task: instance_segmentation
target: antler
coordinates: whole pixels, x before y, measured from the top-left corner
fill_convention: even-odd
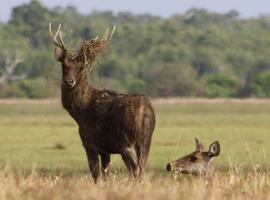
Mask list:
[[[98,56],[107,45],[108,41],[111,40],[112,36],[115,31],[115,25],[110,33],[108,27],[106,30],[102,38],[100,40],[98,35],[93,39],[88,40],[83,43],[80,49],[76,55],[72,58],[75,58],[79,60],[84,61],[85,65],[86,66],[90,67],[91,70],[92,66],[92,65]]]
[[[100,40],[98,35],[94,38],[83,42],[80,48],[77,53],[72,55],[72,59],[76,59],[77,61],[84,62],[86,67],[92,67],[92,65],[98,56],[107,45],[108,41],[111,40],[116,28],[115,29],[115,25],[112,30],[113,31],[109,31],[109,28],[107,28],[102,38]],[[59,25],[57,30],[55,34],[52,33],[52,25],[50,21],[49,26],[49,32],[53,42],[57,47],[59,47],[64,50],[68,50],[67,49],[63,40],[62,35],[61,28],[61,24]]]
[[[116,27],[114,26],[111,32],[109,32],[109,28],[107,28],[101,40],[99,41],[104,42],[111,40],[113,34],[114,34]],[[98,34],[95,38],[90,40],[91,41],[97,41],[99,39],[99,35]]]
[[[51,37],[54,44],[62,49],[65,49],[66,50],[65,44],[62,37],[61,26],[62,26],[60,23],[57,30],[55,34],[52,33],[52,29],[51,25],[52,27],[51,23],[52,24],[50,21],[49,26],[49,32]]]
[[[109,30],[109,28],[107,28],[102,39],[101,40],[101,41],[106,42],[110,40],[111,40],[113,34],[114,34],[116,27],[115,29],[115,25],[110,33]]]

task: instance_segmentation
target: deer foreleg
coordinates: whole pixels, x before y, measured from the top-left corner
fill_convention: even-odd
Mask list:
[[[87,150],[87,154],[88,162],[90,170],[91,173],[95,183],[97,183],[97,181],[100,175],[100,166],[98,154],[95,151],[91,150]]]
[[[105,180],[108,178],[110,170],[110,155],[108,154],[101,154],[101,168],[103,176]]]

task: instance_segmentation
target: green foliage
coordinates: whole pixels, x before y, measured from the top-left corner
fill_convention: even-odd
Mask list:
[[[250,87],[251,87],[252,94],[256,96],[263,97],[270,97],[270,71],[266,71],[266,72],[261,73],[256,76],[254,81],[252,82]]]
[[[146,87],[146,92],[152,96],[190,96],[194,95],[195,87],[195,83],[196,73],[192,68],[192,67],[188,65],[166,64],[162,65],[164,66],[160,66],[158,65],[153,67],[147,72],[146,83],[147,89]]]
[[[143,80],[135,79],[137,80],[132,80],[128,82],[128,92],[133,93],[144,93],[146,85],[144,81]]]
[[[207,89],[206,93],[207,97],[213,98],[216,97],[235,97],[237,94],[237,87],[238,85],[236,80],[232,77],[228,75],[220,73],[216,74],[214,74],[210,75],[207,79]]]
[[[19,83],[18,83],[21,90],[25,91],[29,98],[46,98],[52,95],[57,95],[53,93],[55,91],[53,87],[52,87],[48,81],[43,78],[38,78],[36,79],[29,79],[22,81]]]
[[[42,78],[38,78],[36,79],[28,79],[8,84],[2,85],[0,87],[1,90],[0,97],[17,98],[47,98],[53,96],[57,96],[58,94],[57,89],[55,84]]]
[[[111,12],[99,12],[95,11],[87,15],[80,14],[74,7],[70,6],[65,8],[57,7],[50,9],[44,6],[40,1],[35,0],[19,6],[13,9],[10,21],[0,24],[0,47],[3,51],[0,55],[0,75],[4,74],[4,53],[7,52],[13,59],[18,51],[24,60],[15,70],[16,74],[27,74],[27,80],[21,82],[7,83],[1,86],[0,97],[22,97],[39,98],[59,95],[56,91],[61,78],[60,73],[61,69],[60,64],[55,61],[53,54],[53,45],[48,33],[48,21],[54,22],[54,30],[59,23],[63,24],[64,41],[72,52],[76,51],[83,40],[96,37],[97,34],[102,35],[107,26],[111,27],[115,24],[117,28],[109,47],[100,58],[92,75],[92,82],[96,87],[113,89],[123,92],[145,93],[152,96],[192,96],[225,97],[269,96],[268,92],[263,85],[260,74],[270,69],[270,58],[268,54],[270,50],[270,18],[266,16],[255,19],[241,19],[235,10],[224,14],[212,13],[202,9],[192,9],[181,15],[175,15],[166,19],[149,15],[136,15],[126,12],[115,14]],[[42,87],[43,94],[38,94],[36,87]],[[32,82],[38,86],[33,86],[26,81]],[[50,88],[44,86],[49,83]],[[22,87],[22,83],[28,86]]]
[[[45,31],[43,30],[47,29],[47,24],[50,18],[51,12],[38,1],[34,0],[29,3],[30,4],[25,4],[17,7],[13,9],[11,19],[9,23],[9,24],[17,28],[17,33],[29,39],[30,43],[33,48],[41,48],[45,45],[46,47],[48,41],[48,37]]]
[[[17,83],[13,83],[11,84],[4,84],[0,86],[0,91],[1,89],[0,96],[2,98],[26,98],[27,96],[27,95],[24,90],[21,89]]]

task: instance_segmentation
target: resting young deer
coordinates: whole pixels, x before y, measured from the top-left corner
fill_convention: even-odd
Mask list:
[[[123,161],[133,177],[137,177],[143,174],[150,148],[152,134],[155,126],[155,118],[154,111],[148,98],[144,95],[132,94],[121,94],[108,90],[100,90],[93,87],[88,80],[89,69],[91,69],[96,58],[107,45],[113,34],[114,28],[111,32],[107,31],[101,39],[97,38],[84,42],[78,52],[72,55],[66,48],[62,38],[61,25],[59,25],[57,32],[53,34],[51,28],[51,22],[49,25],[49,31],[55,46],[55,54],[56,60],[60,62],[62,66],[62,105],[77,123],[79,127],[79,134],[87,155],[89,167],[95,182],[100,175],[100,158],[102,172],[105,177],[108,175],[110,164],[110,154],[121,154]]]
[[[200,141],[196,138],[195,137],[196,150],[192,153],[181,158],[173,161],[167,164],[167,167],[166,167],[168,171],[177,171],[185,174],[189,174],[189,173],[197,175],[209,175],[212,173],[213,167],[212,163],[214,158],[220,154],[220,145],[218,141],[216,141],[210,145],[208,150],[206,150]]]

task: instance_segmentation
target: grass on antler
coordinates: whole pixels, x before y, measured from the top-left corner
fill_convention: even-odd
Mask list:
[[[97,58],[101,53],[103,49],[107,47],[107,41],[97,40],[84,41],[76,56],[77,61],[81,62],[85,62],[86,66],[87,67],[91,69]]]

